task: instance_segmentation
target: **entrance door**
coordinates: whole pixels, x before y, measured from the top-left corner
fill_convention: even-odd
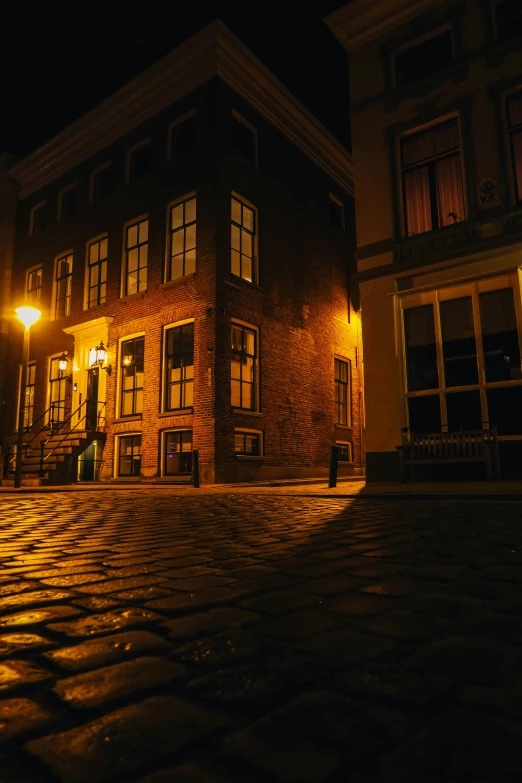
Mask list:
[[[99,375],[99,368],[93,368],[88,370],[86,408],[86,429],[92,431],[97,429],[98,397]]]

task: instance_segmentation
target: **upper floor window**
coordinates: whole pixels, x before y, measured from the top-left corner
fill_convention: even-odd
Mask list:
[[[240,429],[235,429],[235,433],[234,450],[236,455],[243,456],[257,457],[262,455],[261,442],[262,444],[262,433],[259,431],[251,431]]]
[[[344,218],[344,206],[341,201],[331,194],[330,194],[328,203],[329,209],[329,219],[331,225],[344,230],[345,225]]]
[[[508,98],[507,103],[508,127],[509,131],[515,190],[515,195],[517,202],[522,201],[522,90]]]
[[[246,410],[257,411],[257,334],[256,330],[240,324],[233,323],[231,333],[231,347],[232,351],[231,366],[231,403],[232,407]]]
[[[76,213],[77,205],[77,185],[73,184],[62,190],[59,195],[58,212],[58,220],[70,218]]]
[[[423,79],[451,64],[454,60],[451,30],[445,30],[435,35],[401,50],[396,51],[394,59],[395,65],[395,81],[396,87],[402,87],[413,82]]]
[[[169,128],[169,159],[175,154],[180,154],[196,146],[198,142],[198,127],[196,110],[195,110],[175,121]]]
[[[106,296],[107,262],[108,239],[105,237],[101,239],[93,241],[88,245],[87,258],[87,284],[88,288],[87,293],[87,309],[106,303]]]
[[[338,424],[348,425],[350,422],[350,365],[349,361],[335,358],[334,363],[335,406],[335,422]]]
[[[42,202],[32,207],[30,214],[30,221],[29,232],[30,234],[39,233],[45,230],[47,222],[47,202]]]
[[[130,183],[148,174],[151,168],[151,151],[150,140],[146,140],[128,151],[127,156],[127,182]]]
[[[256,238],[257,240],[256,212],[254,208],[248,205],[237,197],[232,196],[231,201],[231,269],[232,273],[250,282],[256,283],[257,279]]]
[[[70,315],[72,283],[72,275],[73,253],[62,256],[56,260],[55,287],[55,317],[58,318]]]
[[[171,328],[166,331],[165,349],[166,353],[165,360],[166,371],[165,376],[165,410],[175,410],[193,406],[194,349],[194,322]]]
[[[257,163],[257,133],[255,129],[235,111],[233,111],[231,125],[231,145],[232,149],[238,151],[253,163]]]
[[[112,182],[110,165],[110,161],[92,172],[90,186],[90,199],[91,203],[105,200],[110,195],[112,187]]]
[[[195,273],[196,249],[196,196],[177,203],[170,207],[169,236],[169,257],[166,277],[167,281],[173,280],[191,274]]]
[[[32,426],[34,419],[34,394],[35,386],[36,364],[32,362],[27,365],[24,413],[24,429],[28,429]],[[19,388],[17,397],[19,405],[21,383],[22,379],[22,367],[20,367],[19,384]],[[19,408],[17,414],[17,421],[18,423]]]
[[[465,209],[458,122],[456,118],[404,137],[401,141],[401,160],[405,221],[406,235],[411,236],[455,223],[466,218]]]
[[[124,296],[132,294],[146,289],[147,285],[148,243],[148,217],[126,226],[125,233],[124,285]]]
[[[42,274],[42,267],[40,266],[28,270],[26,280],[26,298],[28,303],[38,303],[41,298]]]
[[[121,349],[121,385],[120,414],[122,417],[142,414],[143,399],[144,355],[144,337],[140,336],[122,342]]]
[[[519,0],[504,0],[494,4],[494,13],[497,41],[503,41],[518,35],[522,34],[522,5]]]

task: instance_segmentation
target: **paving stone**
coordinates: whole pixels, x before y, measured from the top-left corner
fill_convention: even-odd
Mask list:
[[[211,669],[219,669],[234,665],[242,661],[260,656],[268,656],[279,652],[279,648],[273,641],[255,635],[243,629],[231,629],[230,631],[222,632],[207,638],[190,642],[176,649],[175,656],[186,664],[195,664]]]
[[[479,598],[473,598],[469,597],[443,594],[434,592],[425,594],[411,599],[408,606],[413,611],[441,617],[452,618],[464,617],[471,614],[475,608],[479,606],[484,602]]]
[[[40,667],[32,663],[18,660],[5,660],[0,662],[0,691],[4,691],[9,689],[34,683],[49,678],[50,674]]]
[[[125,697],[134,695],[138,696],[161,685],[165,686],[186,676],[186,669],[178,663],[157,657],[142,657],[136,659],[75,675],[57,682],[53,690],[64,702],[75,708],[91,708],[109,704]]]
[[[137,783],[216,783],[215,779],[202,769],[193,765],[183,765],[185,766],[171,767],[159,771],[140,779]]]
[[[302,609],[282,615],[274,616],[262,619],[252,628],[254,632],[283,639],[294,640],[306,639],[350,622],[347,617],[327,612],[321,607]]]
[[[31,741],[25,746],[28,751],[50,767],[63,783],[101,783],[119,775],[137,774],[149,766],[152,758],[156,764],[164,757],[170,757],[191,741],[200,740],[227,725],[224,719],[206,710],[173,697],[152,697],[138,704],[125,707],[77,728]]]
[[[26,580],[28,581],[24,581],[10,582],[6,584],[0,584],[0,598],[7,596],[13,595],[32,590],[39,587],[39,582]]]
[[[41,580],[49,578],[60,577],[68,575],[82,574],[95,572],[99,572],[99,567],[91,565],[86,565],[82,566],[56,567],[38,571],[33,571],[28,575],[32,579],[36,579]]]
[[[357,577],[365,579],[379,579],[395,575],[404,571],[407,566],[385,562],[380,563],[372,562],[362,567],[351,569],[350,573]]]
[[[328,632],[300,644],[299,647],[312,653],[317,653],[326,657],[340,660],[346,663],[359,663],[367,659],[388,653],[398,645],[395,640],[360,633],[348,625],[338,629]]]
[[[70,671],[80,671],[119,662],[147,652],[161,652],[168,654],[171,649],[171,645],[159,636],[146,631],[130,631],[124,633],[95,638],[70,647],[62,647],[44,655],[47,658],[62,669]]]
[[[192,593],[187,592],[146,602],[145,606],[150,609],[164,611],[172,611],[203,607],[219,603],[230,603],[239,599],[248,594],[248,591],[224,587],[203,590]]]
[[[194,592],[206,589],[213,588],[225,587],[235,581],[232,577],[214,576],[201,576],[199,577],[193,577],[186,579],[177,579],[172,582],[172,586],[177,590],[190,592]]]
[[[422,648],[413,654],[408,662],[411,667],[431,675],[440,676],[470,682],[486,684],[491,683],[500,683],[508,677],[519,657],[518,649],[495,642],[473,637],[455,637],[435,642]]]
[[[492,600],[495,598],[499,598],[513,587],[510,583],[476,578],[474,579],[470,578],[465,580],[458,580],[446,586],[445,591],[450,595],[455,594],[459,596],[466,596],[488,600]]]
[[[154,576],[148,575],[131,577],[119,579],[112,579],[108,581],[97,582],[93,584],[80,585],[76,588],[80,592],[95,595],[103,595],[109,593],[116,593],[124,590],[133,589],[148,585],[152,585],[162,581],[164,577],[159,574]]]
[[[371,616],[395,609],[398,603],[392,598],[368,595],[357,592],[339,596],[329,597],[324,600],[324,607],[330,612],[340,612],[338,613],[354,616]]]
[[[25,698],[16,698],[14,699],[7,699],[0,701],[0,743],[16,739],[29,733],[35,730],[40,730],[49,725],[53,722],[55,716],[35,702]]]
[[[70,600],[71,596],[70,592],[55,590],[44,590],[40,591],[35,591],[25,592],[16,595],[4,596],[0,599],[0,611],[11,610],[17,609],[23,606],[31,607],[40,604],[48,604],[57,601]]]
[[[336,594],[359,589],[367,583],[367,580],[354,578],[343,573],[333,575],[311,580],[307,583],[306,588],[309,592],[323,596]]]
[[[99,582],[106,579],[106,575],[101,573],[91,573],[70,574],[54,577],[46,578],[41,580],[41,583],[55,587],[64,587],[87,584],[94,582]]]
[[[480,575],[482,579],[506,582],[515,582],[519,583],[522,582],[522,568],[515,565],[498,565],[485,568],[481,570]]]
[[[14,653],[23,652],[30,650],[43,649],[53,647],[55,643],[45,638],[38,634],[32,633],[12,633],[0,635],[0,656],[8,656]]]
[[[163,624],[169,631],[169,639],[188,639],[206,636],[225,629],[239,627],[260,619],[257,614],[242,609],[223,607],[206,612],[194,614],[169,621]]]
[[[72,606],[55,605],[57,606],[43,607],[35,609],[29,609],[25,611],[16,613],[0,618],[0,628],[16,627],[22,625],[31,625],[45,623],[55,620],[73,617],[83,614],[82,610]]]
[[[395,576],[361,588],[361,591],[373,594],[380,595],[399,596],[397,597],[416,595],[433,587],[433,582],[429,582],[424,580],[417,580],[402,576]]]
[[[404,671],[398,667],[394,670],[390,667],[379,667],[369,662],[364,668],[357,670],[343,668],[335,678],[336,687],[341,691],[356,697],[364,697],[368,699],[385,699],[392,702],[426,708],[432,710],[441,708],[453,695],[455,691],[455,686],[450,680],[409,671]]]
[[[95,611],[106,610],[121,607],[122,603],[121,599],[119,599],[117,595],[111,595],[111,597],[106,597],[94,596],[87,598],[80,598],[74,597],[74,604],[88,610]]]
[[[78,637],[94,635],[100,635],[125,628],[144,624],[164,619],[159,614],[140,608],[129,607],[95,615],[64,623],[55,623],[48,626],[51,630],[73,637]]]
[[[460,697],[460,701],[464,707],[471,707],[486,708],[494,711],[501,712],[518,719],[522,718],[522,680],[519,678],[505,687],[495,687],[479,685],[473,685],[466,688]]]
[[[299,608],[317,606],[322,604],[323,599],[316,595],[303,593],[296,591],[277,591],[272,593],[266,593],[248,598],[241,602],[241,606],[250,609],[275,615],[282,614]]]
[[[519,645],[522,641],[522,618],[513,616],[508,614],[499,614],[479,610],[472,615],[462,620],[456,621],[456,631],[461,635],[469,635],[486,639],[492,639],[514,645]]]
[[[384,613],[361,622],[359,626],[363,631],[406,641],[420,641],[444,630],[443,621],[429,616],[405,611],[398,610]]]

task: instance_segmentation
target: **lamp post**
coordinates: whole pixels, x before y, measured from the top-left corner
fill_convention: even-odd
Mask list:
[[[21,485],[22,457],[24,426],[25,402],[27,374],[28,361],[29,357],[30,333],[30,327],[41,317],[41,311],[35,308],[28,306],[16,308],[16,313],[18,318],[24,326],[24,331],[22,361],[22,369],[20,391],[17,443],[17,451],[15,473],[15,480],[14,485],[18,489]]]

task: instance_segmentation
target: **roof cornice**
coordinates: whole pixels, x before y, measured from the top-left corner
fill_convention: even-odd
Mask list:
[[[347,51],[351,52],[374,40],[384,36],[393,30],[433,7],[456,0],[353,0],[349,4],[327,16],[324,21]]]
[[[216,20],[154,64],[33,153],[10,169],[9,176],[19,184],[21,199],[29,196],[195,90],[215,76],[219,76],[274,125],[342,187],[353,195],[353,168],[350,154],[337,140],[250,51],[222,22]]]

